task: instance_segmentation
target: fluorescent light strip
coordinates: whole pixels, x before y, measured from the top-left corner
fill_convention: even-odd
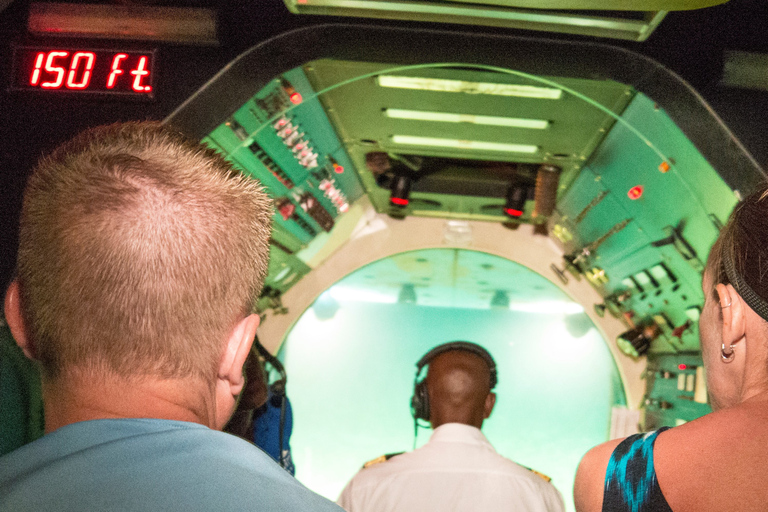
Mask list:
[[[458,149],[467,149],[491,151],[503,152],[524,153],[532,154],[538,152],[538,146],[532,145],[497,143],[481,141],[449,139],[414,136],[396,135],[392,135],[392,142],[396,144],[423,146],[442,147]]]
[[[584,313],[584,308],[579,304],[573,302],[559,301],[532,301],[530,302],[512,302],[509,307],[510,310],[530,313],[555,314],[564,314],[568,315]]]
[[[342,285],[338,284],[331,287],[328,292],[333,298],[339,302],[365,302],[393,304],[397,302],[397,298],[396,293],[387,293],[366,287],[360,287],[352,285]]]
[[[550,123],[548,120],[513,118],[467,114],[446,113],[423,111],[396,109],[389,108],[384,110],[384,114],[389,118],[413,120],[458,123],[466,123],[482,125],[535,129],[546,129]]]
[[[458,92],[470,94],[480,94],[545,99],[560,99],[562,95],[562,90],[555,88],[538,87],[534,86],[452,80],[412,77],[382,75],[378,77],[378,86],[385,87],[445,92]]]

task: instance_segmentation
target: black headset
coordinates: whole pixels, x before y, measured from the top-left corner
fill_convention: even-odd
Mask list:
[[[416,363],[417,370],[414,383],[414,392],[411,401],[411,412],[416,423],[420,419],[429,421],[430,415],[430,410],[426,378],[418,380],[423,368],[439,355],[448,351],[459,350],[470,352],[480,357],[485,361],[489,368],[490,374],[490,389],[493,390],[497,383],[497,373],[496,364],[490,353],[484,348],[477,344],[465,341],[455,341],[439,345],[428,352]]]
[[[272,395],[270,399],[271,405],[280,408],[279,426],[278,430],[279,458],[278,463],[286,470],[291,463],[290,458],[286,459],[284,456],[284,434],[286,419],[287,402],[286,391],[287,375],[283,364],[262,345],[256,335],[254,339],[253,347],[264,360],[268,363],[279,373],[280,377],[278,380],[269,385],[269,390]],[[268,373],[265,372],[265,377],[268,381]]]
[[[254,338],[253,348],[265,361],[267,363],[279,373],[280,377],[279,379],[269,385],[269,390],[274,398],[276,397],[279,399],[285,396],[285,389],[287,381],[287,375],[283,365],[278,358],[273,355],[261,344],[257,335]],[[265,377],[268,381],[269,374],[265,372]]]

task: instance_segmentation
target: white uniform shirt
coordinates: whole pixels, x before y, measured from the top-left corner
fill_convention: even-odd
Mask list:
[[[396,456],[386,462],[376,464],[358,472],[342,491],[337,503],[350,512],[378,512],[471,511],[562,512],[564,508],[563,500],[556,488],[539,476],[498,454],[478,428],[450,422],[435,429],[428,443],[414,451]]]

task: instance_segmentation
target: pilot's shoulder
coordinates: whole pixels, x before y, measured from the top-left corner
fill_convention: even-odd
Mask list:
[[[528,471],[544,480],[545,482],[550,483],[552,479],[547,475],[538,471],[535,470],[529,467],[524,466],[520,466],[527,470],[529,470]]]
[[[387,461],[394,457],[400,455],[405,452],[397,452],[395,453],[391,453],[382,455],[374,459],[370,460],[364,464],[362,469],[366,469],[368,468]]]

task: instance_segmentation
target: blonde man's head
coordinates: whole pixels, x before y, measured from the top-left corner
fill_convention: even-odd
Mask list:
[[[150,376],[169,378],[198,377],[208,380],[215,378],[217,366],[228,331],[250,311],[266,276],[272,211],[272,203],[259,183],[242,175],[214,152],[157,123],[126,123],[90,129],[62,146],[40,162],[27,183],[22,211],[18,265],[22,305],[37,356],[47,377],[53,379],[72,371],[95,375]]]

